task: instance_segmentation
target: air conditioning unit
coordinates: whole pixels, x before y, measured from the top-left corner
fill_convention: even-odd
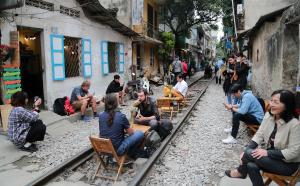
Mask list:
[[[237,14],[239,15],[243,15],[243,4],[237,4]]]
[[[25,0],[0,0],[0,11],[9,9],[22,7],[24,4]]]

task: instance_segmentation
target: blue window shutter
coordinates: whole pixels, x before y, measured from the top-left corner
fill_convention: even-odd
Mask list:
[[[50,39],[51,55],[52,73],[52,79],[55,80],[64,80],[65,78],[65,70],[64,51],[64,36],[62,35],[50,35]]]
[[[122,44],[119,44],[118,51],[119,68],[119,73],[124,73],[124,59],[125,61],[124,56],[124,44],[120,43]]]
[[[91,47],[91,40],[89,39],[82,39],[82,60],[83,74],[84,78],[88,78],[92,76],[92,64]]]
[[[101,59],[102,73],[103,75],[107,75],[109,72],[108,54],[108,42],[106,41],[102,41],[101,44]]]

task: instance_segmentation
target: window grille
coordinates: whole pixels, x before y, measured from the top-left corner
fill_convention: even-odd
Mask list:
[[[64,40],[64,49],[65,67],[65,72],[66,78],[80,76],[81,62],[80,64],[81,58],[81,40],[77,38],[67,37],[65,37]]]
[[[68,8],[64,6],[60,5],[60,13],[71,16],[71,17],[75,17],[79,18],[80,16],[80,11],[70,8]]]
[[[38,8],[45,9],[45,10],[54,11],[54,5],[55,4],[51,3],[45,1],[39,0],[26,0],[25,3],[26,5],[31,6]]]

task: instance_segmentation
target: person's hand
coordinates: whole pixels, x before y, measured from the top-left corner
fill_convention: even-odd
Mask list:
[[[222,104],[226,107],[225,108],[229,110],[232,109],[232,106],[233,105],[224,103]]]
[[[240,155],[240,163],[242,166],[242,157],[244,156],[244,152],[243,151]]]
[[[267,151],[268,150],[262,149],[256,149],[254,150],[253,150],[251,154],[253,158],[255,158],[260,159],[260,158],[268,156]]]

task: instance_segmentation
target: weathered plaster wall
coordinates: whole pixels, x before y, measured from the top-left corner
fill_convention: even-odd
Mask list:
[[[106,76],[102,76],[101,61],[101,49],[100,44],[102,40],[114,42],[124,43],[125,54],[125,71],[124,75],[126,80],[128,80],[128,68],[131,64],[132,56],[131,40],[127,37],[113,30],[108,26],[99,24],[91,21],[86,18],[78,4],[74,1],[62,1],[61,4],[67,7],[79,7],[75,9],[81,10],[81,17],[76,19],[59,13],[58,11],[26,16],[25,15],[16,17],[15,21],[11,23],[6,22],[0,25],[2,33],[2,44],[9,44],[9,32],[17,30],[17,25],[42,29],[41,38],[42,59],[44,71],[43,77],[45,101],[47,106],[51,109],[53,103],[56,98],[66,96],[70,96],[72,89],[76,86],[80,85],[84,79],[83,77],[67,78],[63,81],[53,81],[52,78],[51,53],[50,46],[50,35],[52,32],[53,28],[57,28],[57,34],[74,37],[91,39],[92,57],[92,67],[93,73],[90,79],[92,83],[91,89],[95,91],[97,95],[104,95],[108,85],[113,78],[114,73]],[[43,12],[47,12],[45,10],[29,6],[12,10],[9,12],[23,14],[31,14]],[[51,0],[47,0],[56,4],[56,9],[58,9],[57,1]]]
[[[253,79],[252,84],[254,91],[264,98],[270,98],[271,93],[275,90],[280,89],[288,89],[294,92],[297,85],[297,76],[299,72],[299,27],[298,23],[290,23],[293,18],[300,15],[300,11],[297,6],[293,6],[285,11],[279,19],[278,17],[276,23],[266,22],[260,27],[253,38],[252,52],[253,68]],[[257,49],[261,50],[260,51],[257,62]]]
[[[278,69],[282,69],[281,64],[279,60],[280,51],[280,47],[278,47],[279,43],[278,39],[273,39],[273,43],[268,44],[268,40],[271,39],[272,35],[276,30],[279,26],[280,21],[278,17],[275,22],[266,22],[260,29],[256,31],[255,35],[253,37],[252,54],[251,58],[253,62],[252,70],[253,74],[252,86],[254,91],[259,95],[267,98],[272,90],[281,87],[281,71]],[[273,78],[273,71],[276,74]],[[271,52],[272,56],[269,56]]]
[[[118,8],[117,17],[118,20],[125,25],[129,27],[131,27],[132,23],[131,22],[132,4],[130,0],[99,0],[99,1],[103,7],[109,9],[114,8]]]

